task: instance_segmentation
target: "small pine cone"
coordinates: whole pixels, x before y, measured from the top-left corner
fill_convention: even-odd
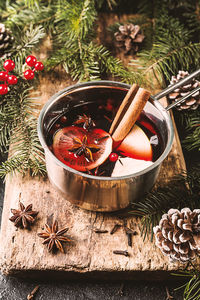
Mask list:
[[[0,23],[0,58],[4,59],[10,57],[10,55],[9,51],[12,46],[14,38],[12,37],[10,32],[6,29],[4,24]]]
[[[140,26],[138,25],[130,24],[126,24],[124,25],[119,26],[118,30],[119,31],[114,34],[115,38],[115,42],[116,46],[117,47],[121,48],[125,53],[126,54],[130,53],[132,50],[135,54],[138,50],[139,46],[139,44],[141,44],[144,39],[144,35],[141,32]]]
[[[187,94],[199,86],[199,81],[198,81],[193,78],[190,82],[179,88],[178,88],[168,95],[169,100],[174,101],[178,101],[179,99]],[[200,91],[197,91],[197,92],[187,99],[182,103],[177,105],[176,108],[179,110],[196,110],[200,104]],[[185,77],[189,75],[189,73],[184,71],[179,71],[177,75],[178,76],[173,76],[172,75],[169,87],[170,86],[176,83]]]
[[[180,211],[176,209],[170,209],[167,214],[164,214],[161,219],[158,226],[153,228],[155,237],[155,244],[159,247],[163,254],[169,256],[172,261],[177,260],[185,263],[190,260],[194,260],[196,257],[196,255],[200,255],[200,209],[196,209],[192,211],[188,208],[184,208]]]

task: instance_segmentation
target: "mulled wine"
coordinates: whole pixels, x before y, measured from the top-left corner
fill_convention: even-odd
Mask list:
[[[47,143],[50,149],[58,159],[68,166],[82,172],[92,175],[118,177],[133,174],[146,168],[153,164],[160,156],[164,149],[164,144],[158,129],[153,121],[150,113],[148,114],[143,111],[140,115],[137,121],[125,139],[113,148],[112,138],[109,134],[109,130],[120,104],[123,95],[119,96],[119,90],[117,90],[118,98],[112,96],[106,99],[101,95],[95,95],[95,101],[90,100],[83,103],[79,103],[73,107],[69,107],[59,114],[56,114],[53,120],[50,124],[47,133]]]

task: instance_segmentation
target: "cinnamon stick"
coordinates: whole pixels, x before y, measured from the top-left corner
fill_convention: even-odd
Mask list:
[[[116,145],[124,139],[131,129],[132,128],[143,109],[150,96],[150,93],[146,90],[142,88],[139,88],[134,98],[128,108],[122,119],[116,128],[112,135],[113,140]]]
[[[130,104],[134,98],[139,88],[140,87],[136,84],[133,84],[129,90],[128,91],[120,106],[114,119],[110,128],[109,132],[112,136],[112,134],[115,130],[119,124],[126,112]]]

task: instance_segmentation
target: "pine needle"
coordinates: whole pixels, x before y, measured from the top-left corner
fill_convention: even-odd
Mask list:
[[[188,281],[179,287],[175,289],[175,291],[178,290],[183,289],[183,299],[186,300],[200,300],[200,271],[190,262],[186,268],[187,269],[181,270],[175,274],[171,274],[177,277],[185,278],[185,279],[189,278]]]

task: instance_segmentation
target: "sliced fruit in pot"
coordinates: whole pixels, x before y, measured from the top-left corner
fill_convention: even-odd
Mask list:
[[[119,151],[124,155],[132,158],[145,160],[150,161],[152,160],[152,148],[149,139],[145,133],[139,126],[135,124],[132,129],[122,142],[118,147],[116,150]]]
[[[95,128],[88,131],[82,128],[75,126],[70,126],[60,129],[55,135],[53,141],[53,151],[55,156],[62,162],[68,166],[79,171],[87,171],[92,169],[102,164],[108,157],[112,150],[112,139],[110,135],[105,131],[101,129]]]
[[[139,159],[134,159],[129,157],[125,157],[123,158],[119,158],[114,167],[112,172],[111,177],[118,177],[130,175],[141,171],[152,165],[153,163],[152,161],[148,161]]]

